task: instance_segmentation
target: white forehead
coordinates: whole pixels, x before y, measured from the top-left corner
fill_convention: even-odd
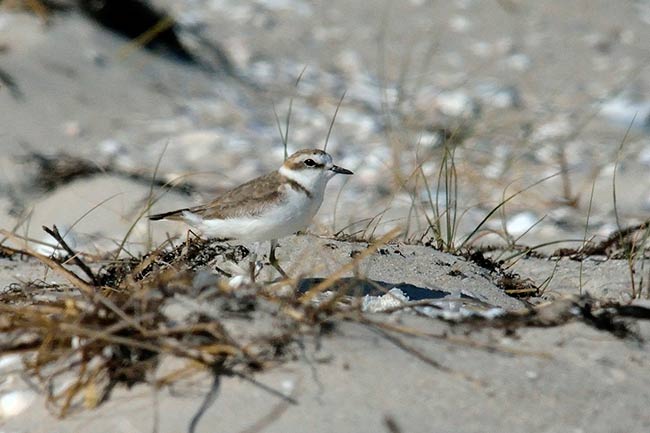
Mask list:
[[[310,156],[306,156],[303,160],[305,160],[310,158],[312,159],[316,162],[320,164],[328,164],[332,162],[332,158],[329,154],[325,153],[315,153]]]

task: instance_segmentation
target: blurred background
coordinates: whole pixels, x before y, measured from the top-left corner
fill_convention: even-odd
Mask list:
[[[340,102],[327,147],[337,164],[354,170],[355,177],[334,180],[311,232],[319,234],[342,234],[367,238],[401,226],[405,239],[454,249],[477,227],[472,245],[560,243],[546,247],[579,246],[584,239],[601,240],[619,227],[646,221],[650,212],[650,1],[552,0],[532,2],[513,0],[387,0],[362,2],[303,0],[112,0],[3,0],[0,5],[0,226],[26,237],[47,240],[40,226],[57,224],[75,246],[89,253],[113,250],[127,237],[129,253],[141,252],[187,230],[181,223],[147,223],[145,214],[204,202],[230,187],[280,166],[286,140],[289,151],[323,146]]]

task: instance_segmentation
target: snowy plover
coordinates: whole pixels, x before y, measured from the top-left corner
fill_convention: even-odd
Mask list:
[[[287,158],[278,170],[256,178],[234,188],[206,204],[194,207],[181,209],[149,216],[150,220],[181,220],[201,231],[206,236],[216,238],[271,242],[269,261],[285,278],[286,274],[278,264],[275,254],[278,239],[292,234],[307,227],[321,206],[327,182],[336,174],[352,175],[351,171],[333,164],[331,156],[324,151],[316,149],[304,149],[296,152]]]

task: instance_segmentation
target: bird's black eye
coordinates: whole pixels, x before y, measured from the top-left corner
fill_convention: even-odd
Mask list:
[[[308,159],[304,161],[304,164],[309,167],[312,167],[316,165],[315,161],[311,159]]]

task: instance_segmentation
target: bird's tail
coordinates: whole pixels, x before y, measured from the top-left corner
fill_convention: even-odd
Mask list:
[[[182,219],[183,213],[190,210],[189,208],[183,208],[185,209],[180,209],[163,213],[151,215],[147,218],[154,221],[166,219],[173,220],[178,220]]]

